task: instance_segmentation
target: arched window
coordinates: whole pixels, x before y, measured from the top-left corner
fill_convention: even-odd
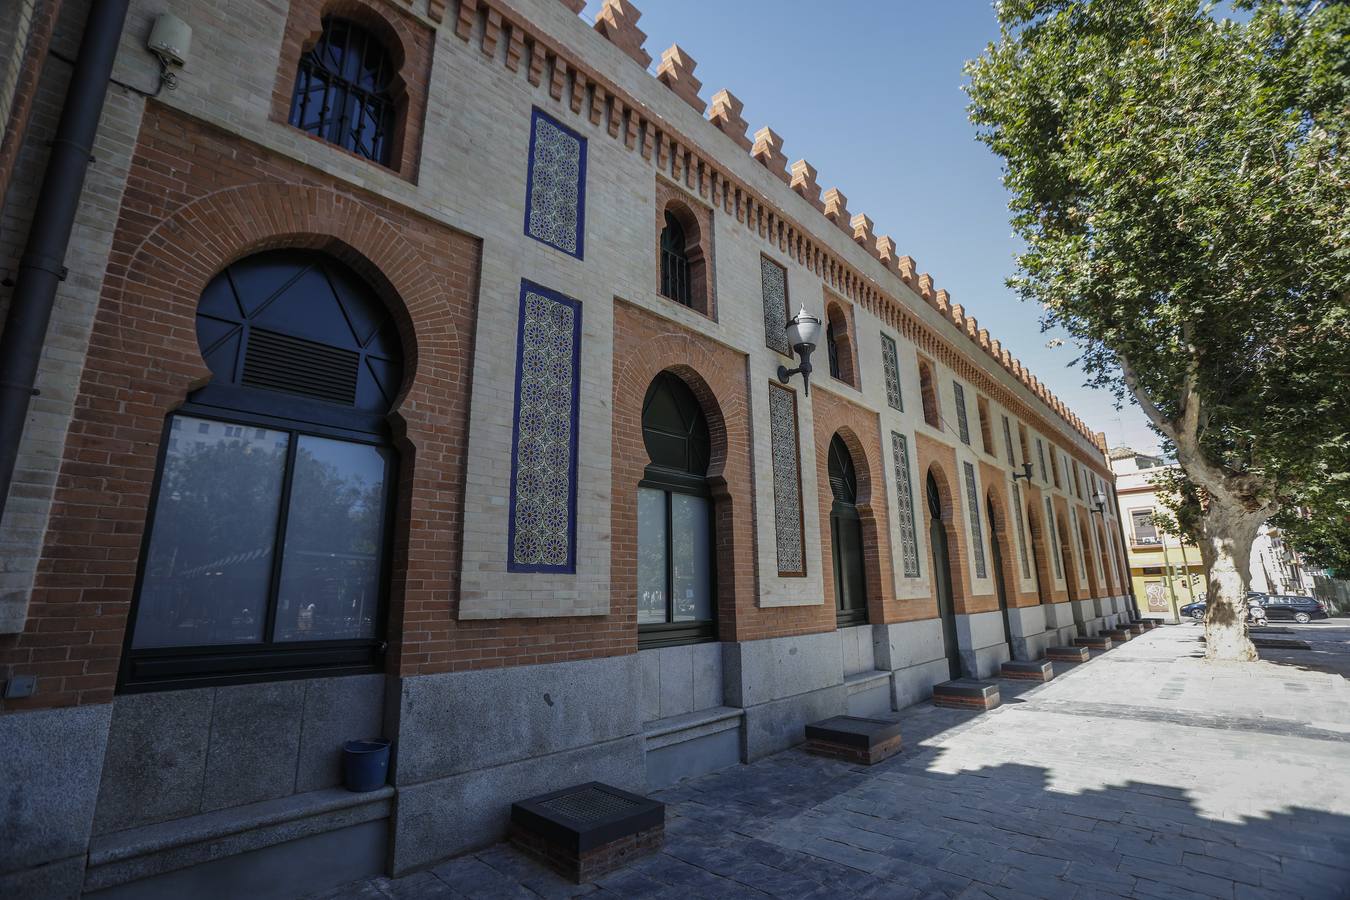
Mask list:
[[[197,313],[198,342],[214,378],[169,418],[138,588],[123,685],[219,683],[243,677],[374,670],[381,664],[394,460],[385,419],[402,381],[402,351],[394,321],[372,289],[352,270],[321,252],[280,249],[246,257],[215,277],[202,294]]]
[[[297,73],[288,120],[291,125],[385,166],[390,165],[396,112],[392,86],[397,73],[388,50],[371,34],[350,21],[332,16],[324,16],[322,34],[315,46],[302,56]]]
[[[930,426],[936,428],[941,428],[939,408],[935,389],[931,364],[921,359],[919,363],[920,389],[925,422]]]
[[[847,315],[838,303],[828,303],[826,310],[826,325],[825,336],[830,375],[834,378],[854,387],[858,384],[852,340]]]
[[[643,403],[643,440],[650,459],[638,488],[638,540],[637,569],[639,642],[642,647],[668,646],[716,639],[715,579],[713,548],[713,510],[706,476],[711,457],[708,424],[698,400],[682,379],[670,372],[662,372],[651,383]]]
[[[833,499],[830,515],[830,521],[837,620],[839,628],[867,623],[867,604],[863,561],[864,557],[860,516],[857,509],[857,485],[855,467],[850,453],[843,439],[837,433],[831,440],[828,453],[828,473]]]
[[[667,210],[665,214],[665,225],[660,237],[661,269],[661,294],[685,306],[692,306],[691,281],[691,264],[688,251],[688,243],[685,229],[671,211]]]

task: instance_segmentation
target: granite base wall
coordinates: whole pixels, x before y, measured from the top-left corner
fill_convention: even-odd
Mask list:
[[[972,614],[959,614],[955,617],[958,641],[964,675],[977,678],[987,678],[997,673],[1001,664],[1012,657],[1006,638],[1001,611],[994,611]]]

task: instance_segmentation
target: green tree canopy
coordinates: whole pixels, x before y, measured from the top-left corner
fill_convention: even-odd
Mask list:
[[[1068,329],[1083,349],[1079,362],[1091,383],[1135,400],[1172,447],[1201,504],[1198,526],[1210,584],[1207,638],[1210,656],[1253,658],[1236,602],[1245,593],[1250,542],[1260,522],[1343,464],[1350,434],[1350,171],[1346,155],[1350,104],[1350,4],[1246,0],[1237,19],[1220,18],[1214,5],[1188,0],[1006,0],[998,4],[1001,38],[968,67],[971,116],[983,141],[1004,160],[1014,228],[1026,245],[1012,287],[1045,308],[1044,322]]]

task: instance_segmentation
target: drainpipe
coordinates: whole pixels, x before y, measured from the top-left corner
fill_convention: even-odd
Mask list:
[[[13,478],[20,444],[58,285],[66,277],[64,262],[117,50],[130,0],[99,0],[91,4],[44,176],[25,248],[16,275],[14,288],[0,344],[0,513],[2,517]]]

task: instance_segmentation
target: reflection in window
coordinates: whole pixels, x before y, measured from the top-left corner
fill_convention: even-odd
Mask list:
[[[381,538],[384,509],[386,462],[380,448],[306,435],[299,438],[288,510],[286,540],[283,556],[275,639],[280,641],[373,638],[379,599]]]
[[[710,455],[709,431],[700,404],[686,384],[672,373],[663,372],[654,379],[643,402],[643,438],[650,460],[638,489],[637,607],[642,646],[666,646],[715,638],[712,509],[706,477]]]
[[[286,456],[287,434],[271,431],[280,449],[256,447],[243,440],[226,437],[223,425],[183,416],[180,421],[196,425],[196,436],[183,439],[167,452],[156,505],[134,639],[135,647],[192,646],[257,642],[263,638],[277,520]]]

